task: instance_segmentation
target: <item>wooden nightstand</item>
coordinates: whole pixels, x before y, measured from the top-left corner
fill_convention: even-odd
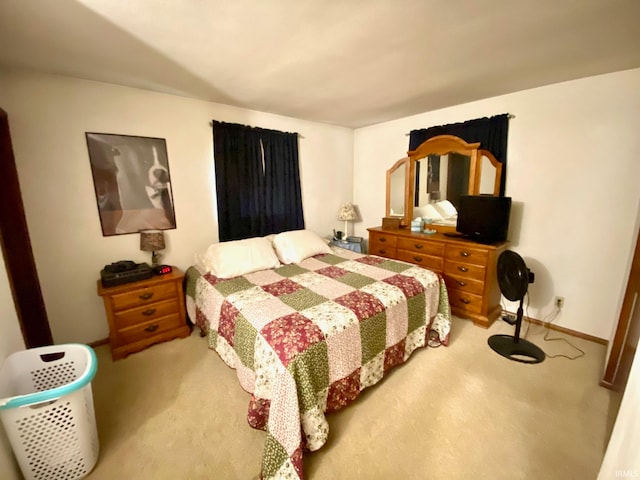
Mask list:
[[[191,331],[186,321],[183,288],[184,273],[175,267],[170,274],[155,276],[149,279],[106,288],[102,286],[101,280],[97,281],[98,294],[103,297],[109,324],[112,358],[116,360],[154,344],[175,338],[189,336]]]

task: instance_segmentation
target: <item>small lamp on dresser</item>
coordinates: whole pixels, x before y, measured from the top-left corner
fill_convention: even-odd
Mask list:
[[[140,250],[150,252],[152,252],[152,268],[159,265],[160,255],[157,251],[166,249],[164,234],[162,231],[140,231]]]
[[[358,216],[355,207],[352,203],[344,203],[340,208],[338,214],[338,219],[345,222],[344,237],[348,236],[348,222],[357,220]]]

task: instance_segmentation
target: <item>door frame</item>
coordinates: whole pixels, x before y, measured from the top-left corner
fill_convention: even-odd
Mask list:
[[[3,185],[0,189],[0,243],[14,303],[23,338],[27,349],[52,344],[53,340],[38,277],[30,240],[11,140],[7,113],[0,107],[0,177],[3,181]]]

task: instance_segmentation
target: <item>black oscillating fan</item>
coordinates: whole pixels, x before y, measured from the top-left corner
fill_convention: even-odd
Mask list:
[[[502,294],[510,301],[520,301],[515,322],[507,322],[515,325],[515,335],[493,335],[488,339],[488,343],[493,350],[503,356],[512,360],[524,363],[541,363],[545,358],[545,354],[539,347],[524,339],[519,339],[523,314],[523,302],[528,289],[528,285],[533,282],[533,275],[527,267],[523,259],[515,252],[508,250],[499,255],[497,267],[498,284]]]

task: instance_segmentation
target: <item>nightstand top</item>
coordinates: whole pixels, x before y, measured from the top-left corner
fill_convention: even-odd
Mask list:
[[[184,279],[184,272],[176,267],[171,267],[174,269],[170,273],[162,275],[154,275],[150,278],[133,282],[126,283],[111,287],[104,287],[100,279],[97,280],[98,296],[110,295],[122,291],[128,291],[137,288],[150,287],[157,284],[169,281],[178,281]]]

